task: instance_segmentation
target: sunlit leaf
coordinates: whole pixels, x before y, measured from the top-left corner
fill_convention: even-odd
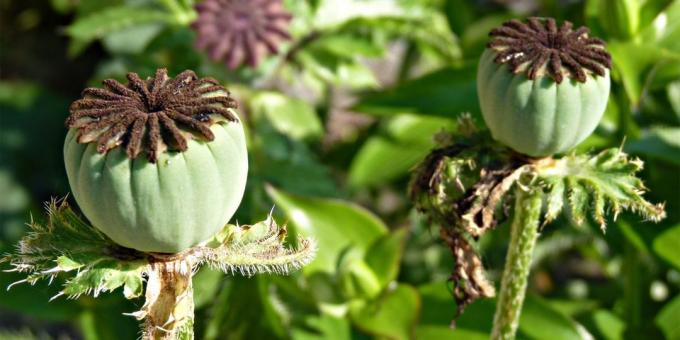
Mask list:
[[[423,159],[434,146],[434,135],[440,131],[451,130],[455,125],[453,120],[439,117],[431,117],[411,115],[399,115],[387,122],[383,133],[375,135],[367,140],[354,157],[349,172],[349,184],[356,188],[380,185],[406,175],[417,163]]]
[[[393,339],[412,339],[415,332],[415,326],[421,306],[420,298],[416,289],[410,286],[404,284],[400,284],[393,290],[388,292],[384,295],[365,305],[352,310],[350,316],[354,324],[363,331],[381,337],[385,337]]]
[[[626,326],[624,322],[612,313],[606,310],[598,310],[593,313],[593,320],[597,328],[604,337],[608,340],[618,340],[623,339],[624,333]]]
[[[668,229],[654,239],[653,245],[653,249],[655,253],[679,270],[680,270],[680,252],[678,247],[680,247],[680,224]]]
[[[657,315],[654,320],[655,324],[662,330],[667,339],[680,339],[680,322],[678,322],[678,315],[680,315],[680,296],[676,296],[674,299],[667,303]],[[677,249],[677,243],[676,246]]]
[[[314,238],[317,242],[319,251],[315,260],[305,268],[304,272],[309,274],[319,271],[334,273],[340,255],[347,247],[364,254],[375,240],[387,233],[387,227],[374,215],[368,211],[352,203],[340,200],[311,198],[292,195],[268,186],[268,192],[278,207],[285,212],[296,232]]]
[[[366,113],[380,115],[391,115],[397,113],[405,113],[409,112],[417,114],[439,116],[450,118],[454,118],[463,112],[471,112],[477,123],[482,123],[475,84],[476,74],[476,64],[469,64],[462,68],[445,68],[416,79],[404,82],[391,89],[385,91],[367,94],[355,105],[354,110]]]
[[[314,109],[309,103],[299,99],[289,97],[277,92],[259,92],[251,98],[250,103],[252,113],[255,119],[267,119],[272,125],[276,129],[280,132],[296,139],[315,139],[320,137],[323,133],[323,128],[321,122]]]
[[[524,303],[520,319],[519,330],[521,333],[535,339],[552,339],[557,340],[562,339],[566,340],[582,338],[576,323],[567,317],[553,309],[545,302],[536,296],[528,295]]]
[[[162,10],[148,7],[114,6],[102,10],[85,16],[78,19],[66,28],[66,33],[77,41],[86,44],[96,39],[102,38],[108,34],[126,29],[140,24],[159,23],[166,23],[170,22],[174,19],[172,15]]]
[[[680,165],[680,128],[676,127],[657,127],[644,132],[642,137],[625,145],[625,150],[631,153],[643,155],[659,159],[673,164]]]

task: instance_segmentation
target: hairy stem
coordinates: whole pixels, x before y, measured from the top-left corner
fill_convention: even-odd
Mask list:
[[[181,259],[165,262],[156,262],[152,264],[152,269],[148,274],[145,305],[142,309],[144,316],[144,340],[150,340],[193,339],[194,308],[192,282],[192,265],[188,259]]]
[[[491,336],[492,339],[514,339],[516,332],[525,295],[530,269],[534,247],[539,234],[538,230],[541,210],[542,198],[540,192],[526,192],[518,187],[516,191],[515,214],[511,228],[511,237],[501,284],[501,288],[494,318],[494,324]]]

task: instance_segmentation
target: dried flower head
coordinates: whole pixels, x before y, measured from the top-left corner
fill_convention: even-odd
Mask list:
[[[552,18],[543,19],[532,17],[524,23],[517,20],[511,20],[490,32],[491,40],[487,46],[497,52],[495,62],[508,65],[513,73],[525,72],[528,79],[533,79],[546,73],[558,83],[562,83],[565,74],[582,82],[586,81],[588,73],[605,76],[605,68],[611,68],[611,57],[604,47],[605,43],[601,39],[589,37],[589,29],[584,26],[572,31],[573,24],[566,20],[560,28]]]
[[[66,121],[67,127],[78,130],[78,143],[96,143],[98,153],[104,153],[123,144],[129,158],[134,159],[144,150],[152,163],[156,162],[158,154],[168,149],[183,151],[187,149],[187,138],[201,138],[212,141],[215,137],[210,127],[213,123],[226,120],[239,121],[232,109],[236,108],[236,103],[227,90],[214,79],[210,78],[199,79],[193,71],[188,70],[179,74],[174,78],[169,78],[166,69],[162,68],[156,71],[155,76],[143,81],[136,73],[128,73],[128,84],[124,85],[113,79],[103,80],[104,88],[86,88],[82,94],[83,98],[76,101],[70,107],[71,114]]]
[[[199,16],[193,27],[198,34],[197,48],[208,51],[209,56],[214,60],[223,60],[230,69],[234,69],[245,62],[251,66],[256,66],[262,58],[268,54],[274,54],[278,52],[277,46],[280,41],[291,38],[287,32],[287,27],[292,16],[285,11],[280,0],[206,0],[196,6]]]

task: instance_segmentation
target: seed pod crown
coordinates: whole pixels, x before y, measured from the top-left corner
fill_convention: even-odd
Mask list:
[[[611,68],[611,56],[604,48],[605,44],[600,38],[589,37],[589,29],[583,26],[573,31],[573,24],[566,20],[559,29],[554,18],[541,19],[536,17],[530,17],[525,24],[517,20],[511,20],[492,30],[489,35],[491,39],[487,46],[496,52],[495,62],[501,64],[507,64],[513,73],[525,73],[528,78],[533,80],[542,75],[550,76],[558,83],[562,82],[565,76],[574,78],[580,82],[585,82],[588,74],[605,76],[605,68]]]
[[[237,122],[238,118],[232,110],[237,107],[236,102],[225,88],[212,78],[198,78],[193,71],[187,70],[172,78],[168,77],[166,68],[157,69],[154,77],[143,80],[135,73],[127,73],[128,84],[124,85],[113,79],[103,80],[104,88],[86,88],[82,94],[83,98],[76,101],[70,107],[70,115],[66,121],[67,127],[78,130],[77,143],[96,143],[98,152],[102,154],[119,146],[124,147],[128,157],[134,159],[144,150],[150,162],[155,163],[159,153],[169,150],[186,151],[188,146],[187,140],[194,138],[212,141],[215,137],[209,126],[216,122],[225,120]]]
[[[199,16],[193,27],[197,34],[197,47],[207,51],[212,60],[223,60],[230,69],[235,69],[240,65],[246,63],[251,66],[256,66],[262,58],[268,54],[275,54],[279,51],[277,45],[283,40],[291,39],[286,27],[293,16],[285,11],[281,0],[207,0],[195,6]]]

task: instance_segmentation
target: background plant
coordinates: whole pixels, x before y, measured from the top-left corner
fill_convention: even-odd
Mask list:
[[[408,171],[432,149],[436,132],[455,129],[459,112],[469,111],[477,124],[482,124],[475,91],[476,64],[490,29],[511,17],[550,16],[591,27],[594,35],[606,39],[613,59],[612,91],[605,116],[594,135],[578,147],[582,151],[619,147],[625,136],[623,150],[646,161],[641,175],[653,201],[666,203],[668,218],[658,225],[642,225],[637,217],[625,214],[608,223],[606,238],[595,221],[587,220],[581,228],[571,228],[569,220],[560,216],[539,240],[529,292],[518,334],[522,338],[579,338],[587,332],[597,338],[678,338],[677,316],[680,312],[680,258],[676,249],[680,238],[680,7],[679,1],[519,1],[508,7],[491,1],[424,0],[364,1],[317,0],[284,2],[293,19],[290,24],[291,40],[281,46],[279,55],[265,60],[257,67],[232,71],[193,48],[195,37],[189,25],[196,17],[191,0],[0,1],[0,193],[0,253],[9,252],[24,232],[30,212],[38,219],[42,202],[68,191],[61,154],[67,108],[82,88],[110,77],[122,79],[129,70],[148,76],[158,67],[167,67],[172,75],[188,68],[216,77],[236,93],[249,131],[252,176],[237,221],[264,220],[274,202],[280,220],[289,219],[289,233],[313,236],[319,243],[318,259],[300,273],[287,277],[228,278],[217,272],[202,270],[195,279],[197,338],[358,338],[375,336],[393,338],[487,338],[493,317],[494,300],[481,300],[469,306],[453,332],[448,327],[456,312],[447,280],[452,265],[448,251],[437,235],[413,210],[406,197]],[[35,337],[46,335],[105,339],[136,337],[136,320],[121,314],[141,307],[118,296],[48,301],[64,284],[56,280],[51,285],[21,286],[0,293],[0,335]],[[502,268],[509,228],[507,223],[481,238],[480,252],[486,268]],[[20,278],[12,273],[1,273],[0,283],[4,286]],[[490,272],[490,277],[497,285],[501,272]]]

